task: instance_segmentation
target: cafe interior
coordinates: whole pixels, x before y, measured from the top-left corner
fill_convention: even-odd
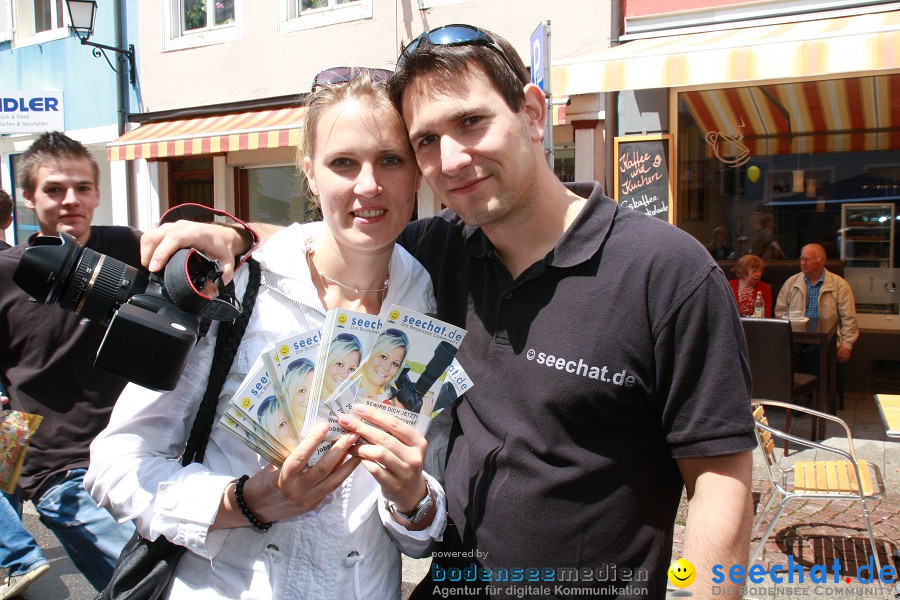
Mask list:
[[[842,368],[840,390],[900,393],[900,305],[897,232],[900,226],[900,73],[811,81],[797,81],[689,91],[678,93],[678,110],[675,223],[712,249],[730,278],[730,261],[748,252],[760,253],[760,244],[773,239],[777,246],[767,253],[765,281],[773,285],[773,299],[786,278],[799,271],[799,256],[803,245],[814,242],[826,248],[828,269],[842,275],[853,288],[861,334],[850,362]]]

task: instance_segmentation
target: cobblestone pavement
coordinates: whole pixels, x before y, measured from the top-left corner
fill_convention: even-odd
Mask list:
[[[900,588],[897,584],[884,586],[879,584],[877,574],[874,582],[866,583],[871,571],[866,567],[871,561],[871,552],[861,503],[843,500],[799,499],[788,502],[756,563],[768,571],[775,565],[787,566],[790,562],[801,566],[804,571],[803,581],[772,583],[767,576],[764,585],[747,584],[746,598],[839,597],[900,598]],[[837,412],[850,426],[857,458],[865,459],[877,466],[882,476],[885,491],[884,498],[866,501],[882,567],[891,566],[896,574],[900,569],[900,441],[888,439],[870,394],[847,394],[844,409]],[[754,479],[752,487],[755,513],[763,509],[773,487],[767,478],[761,452],[754,452]],[[836,426],[829,424],[823,443],[846,449],[848,445]],[[777,507],[777,499],[758,528],[753,532],[750,550],[754,549]],[[790,452],[790,460],[826,460],[825,454],[815,450]],[[684,528],[683,523],[676,525],[673,558],[681,556]],[[813,581],[809,571],[815,565],[827,566],[827,583]],[[808,433],[808,423],[801,420],[793,426],[800,435]],[[837,558],[841,567],[835,584],[834,563]]]
[[[753,584],[747,586],[745,598],[871,598],[900,599],[896,586],[883,586],[876,583],[861,583],[857,576],[860,567],[867,563],[871,554],[862,511],[859,502],[819,500],[796,500],[788,503],[756,564],[762,565],[767,573],[773,565],[798,564],[803,570],[803,583],[794,578],[792,582]],[[900,571],[900,441],[887,438],[871,394],[846,394],[844,407],[837,415],[849,422],[857,457],[866,459],[880,469],[886,492],[882,499],[867,501],[882,568],[888,564]],[[752,487],[755,511],[762,510],[771,489],[759,449],[754,451],[754,474]],[[413,586],[427,574],[431,560],[404,558],[403,598],[407,597]],[[681,557],[687,504],[683,497],[675,530],[673,559]],[[809,570],[815,565],[828,565],[828,584],[812,581]],[[842,445],[837,428],[830,424],[825,430],[824,443]],[[813,451],[791,452],[792,460],[820,460]],[[792,429],[803,436],[809,432],[809,421],[796,419]],[[754,532],[748,554],[754,548],[765,528],[765,522]],[[838,583],[834,583],[833,563],[836,557],[841,565]],[[671,588],[669,598],[683,597],[684,592]],[[869,573],[864,569],[861,574],[864,581]],[[776,510],[771,507],[768,520]]]

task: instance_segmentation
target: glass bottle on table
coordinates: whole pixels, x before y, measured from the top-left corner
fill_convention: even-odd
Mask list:
[[[758,290],[754,303],[753,316],[759,318],[763,318],[765,315],[765,302],[760,292]]]

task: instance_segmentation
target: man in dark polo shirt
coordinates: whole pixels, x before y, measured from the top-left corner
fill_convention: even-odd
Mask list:
[[[76,566],[97,590],[105,587],[122,547],[134,531],[131,522],[120,524],[85,491],[81,482],[89,460],[89,443],[107,425],[113,406],[126,381],[93,368],[94,359],[106,329],[56,305],[44,305],[32,301],[11,279],[24,250],[33,242],[34,236],[27,242],[0,253],[0,374],[7,385],[11,409],[42,415],[43,421],[31,440],[19,482],[24,499],[31,499],[44,524],[57,535]],[[81,245],[140,268],[140,232],[127,227],[91,226],[93,213],[100,201],[98,166],[84,145],[56,131],[42,135],[20,158],[18,177],[27,207],[34,211],[42,235],[71,234]],[[22,591],[20,573],[13,572],[0,590],[10,598]],[[18,491],[11,499],[18,510],[22,499]]]
[[[673,524],[683,484],[690,501],[684,555],[696,567],[695,595],[703,597],[711,585],[712,566],[746,563],[751,515],[750,476],[755,442],[749,404],[749,376],[740,325],[725,277],[703,247],[687,234],[663,222],[622,207],[603,195],[599,183],[563,186],[545,162],[542,144],[546,111],[543,92],[532,84],[514,48],[496,35],[472,27],[449,26],[421,35],[405,50],[390,83],[393,101],[404,118],[422,174],[448,210],[409,227],[400,240],[432,273],[440,317],[469,330],[457,357],[476,385],[455,405],[445,475],[450,521],[428,577],[416,588],[415,599],[472,588],[473,563],[484,594],[496,598],[577,596],[664,597],[671,552]],[[502,580],[522,573],[519,583]]]
[[[562,185],[546,164],[541,143],[546,112],[543,92],[530,83],[522,62],[507,41],[471,26],[449,26],[420,37],[404,51],[391,83],[392,98],[405,120],[422,174],[448,210],[433,218],[412,223],[400,240],[432,273],[440,318],[469,330],[457,356],[475,384],[453,407],[445,476],[449,522],[427,578],[416,588],[413,598],[465,596],[503,598],[596,597],[663,598],[671,556],[674,520],[682,488],[686,486],[690,507],[683,555],[696,567],[697,580],[690,588],[698,598],[709,596],[713,565],[745,565],[749,548],[751,450],[755,445],[749,402],[749,376],[741,327],[727,281],[703,246],[675,227],[615,204],[596,183]],[[173,227],[145,245],[145,259],[163,262],[172,249],[186,244],[211,251],[197,227]],[[246,251],[233,232],[221,257]]]

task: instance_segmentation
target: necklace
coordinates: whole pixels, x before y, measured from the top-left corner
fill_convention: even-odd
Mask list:
[[[385,292],[389,286],[390,278],[390,270],[388,269],[387,274],[384,280],[382,288],[364,289],[347,285],[327,275],[319,270],[314,264],[312,260],[312,250],[307,250],[307,259],[310,269],[316,272],[319,277],[325,286],[330,282],[339,286],[358,295],[362,292]]]
[[[388,288],[390,279],[390,272],[388,272],[382,287],[373,289],[363,289],[349,286],[328,276],[322,272],[317,270],[318,275],[325,283],[330,282],[335,284],[347,290],[358,294],[362,292],[384,292]]]

